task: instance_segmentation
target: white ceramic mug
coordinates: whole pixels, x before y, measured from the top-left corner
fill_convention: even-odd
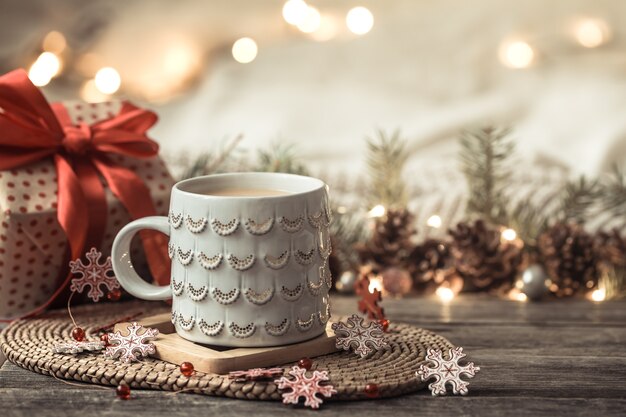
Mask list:
[[[327,187],[321,180],[303,176],[275,173],[237,173],[198,177],[178,182],[172,189],[169,217],[146,217],[129,223],[117,234],[112,251],[113,268],[121,285],[132,295],[146,300],[162,300],[172,298],[172,320],[179,336],[200,343],[223,346],[271,346],[288,344],[313,338],[323,333],[330,316],[328,292],[332,284],[328,263],[331,248],[328,228],[331,220]],[[134,270],[130,258],[129,245],[134,235],[142,229],[153,229],[169,235],[169,254],[172,261],[170,286],[155,286],[144,281]],[[235,189],[261,190],[268,189],[284,191],[285,195],[255,196],[228,196],[211,194]]]

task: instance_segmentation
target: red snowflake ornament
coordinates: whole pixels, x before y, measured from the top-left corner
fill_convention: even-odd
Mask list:
[[[356,354],[362,358],[366,357],[371,353],[388,347],[388,341],[384,334],[383,327],[380,323],[374,322],[364,323],[364,319],[355,314],[343,322],[333,323],[331,327],[336,336],[336,347],[340,349],[349,350],[352,348]]]
[[[155,338],[159,333],[158,329],[146,328],[134,322],[127,327],[129,334],[126,336],[122,335],[120,331],[108,334],[109,345],[106,349],[105,356],[113,358],[118,357],[122,362],[127,363],[138,360],[142,357],[146,357],[150,354],[154,354],[156,351],[154,344],[147,342]]]
[[[91,287],[86,295],[96,303],[104,296],[101,286],[105,286],[109,291],[120,288],[120,284],[113,274],[111,259],[108,256],[103,264],[99,263],[102,253],[96,250],[96,248],[92,248],[85,255],[89,262],[85,265],[80,258],[74,261],[70,261],[69,265],[73,274],[79,274],[79,277],[72,279],[70,289],[73,292],[82,293],[86,286]]]
[[[377,288],[370,292],[369,287],[370,282],[366,275],[364,276],[355,283],[355,291],[361,298],[358,302],[358,308],[360,312],[367,314],[368,318],[375,320],[380,320],[385,319],[384,311],[382,307],[377,304],[382,300],[382,293]]]
[[[433,378],[436,380],[428,385],[433,396],[442,395],[446,395],[446,383],[451,384],[453,394],[467,395],[469,382],[461,380],[461,376],[465,376],[472,379],[480,369],[471,362],[466,365],[459,365],[459,360],[465,357],[462,347],[457,347],[449,350],[448,356],[449,360],[443,359],[441,350],[428,349],[425,360],[434,366],[421,365],[415,375],[423,381]]]
[[[312,376],[306,377],[306,370],[294,365],[288,373],[294,380],[284,376],[279,379],[274,381],[277,385],[279,389],[291,389],[291,391],[282,394],[284,404],[298,404],[300,397],[305,399],[304,405],[316,409],[323,403],[323,400],[316,395],[319,394],[325,397],[330,397],[337,392],[332,385],[321,385],[319,384],[329,380],[327,371],[313,371]]]
[[[283,368],[253,368],[248,370],[240,371],[233,371],[229,372],[229,378],[233,379],[237,381],[247,381],[265,379],[269,379],[277,377],[283,375]]]

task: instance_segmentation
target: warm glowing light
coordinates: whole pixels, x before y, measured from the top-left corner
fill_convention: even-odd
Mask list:
[[[97,71],[94,81],[97,89],[104,94],[112,94],[116,92],[120,87],[121,83],[121,78],[117,70],[111,67],[104,67]]]
[[[308,10],[308,6],[305,1],[301,0],[288,0],[284,5],[282,11],[282,15],[286,22],[292,25],[298,25],[302,23],[306,18]]]
[[[383,288],[383,286],[382,277],[376,276],[378,277],[374,277],[370,278],[368,289],[370,293],[374,292],[374,290],[377,290],[382,292]]]
[[[520,69],[529,67],[533,62],[535,55],[533,48],[526,42],[522,41],[513,41],[515,42],[505,43],[502,47],[500,53],[500,58],[503,64],[508,67]]]
[[[375,206],[369,211],[368,216],[372,218],[381,217],[382,217],[386,214],[386,210],[384,206],[379,204]]]
[[[336,209],[337,213],[340,214],[344,214],[348,212],[347,207],[343,206],[338,206]]]
[[[239,39],[233,44],[232,51],[233,58],[238,62],[244,64],[250,63],[257,57],[258,48],[256,43],[253,39],[246,37]]]
[[[346,17],[346,23],[349,30],[355,34],[359,35],[363,35],[369,32],[372,28],[374,23],[374,19],[373,15],[367,8],[363,7],[355,7],[349,11]]]
[[[433,228],[440,228],[442,225],[442,220],[440,216],[438,215],[431,215],[427,220],[427,225]]]
[[[503,230],[501,234],[502,239],[506,240],[507,241],[513,241],[517,238],[517,234],[516,231],[510,228],[507,228]]]
[[[527,299],[527,295],[521,292],[516,295],[516,300],[522,302],[523,302],[527,301],[528,297]]]
[[[59,73],[61,66],[60,59],[54,54],[50,52],[43,52],[32,65],[29,70],[29,77],[35,86],[46,86],[51,80],[51,79]]]
[[[321,16],[318,10],[314,7],[308,5],[307,10],[305,17],[301,22],[297,24],[299,30],[305,33],[312,33],[316,31],[320,28],[321,24]]]
[[[52,53],[59,54],[64,51],[67,45],[66,39],[63,34],[57,31],[50,31],[45,37],[42,43],[43,50]]]
[[[594,48],[606,43],[610,35],[609,27],[604,21],[597,19],[582,19],[576,26],[574,30],[574,35],[577,41],[583,46],[589,48]]]
[[[436,291],[436,295],[444,302],[450,302],[455,296],[455,295],[452,289],[445,287],[438,287]]]
[[[318,29],[310,35],[315,41],[323,42],[328,41],[336,37],[339,31],[339,23],[335,17],[330,15],[322,15],[320,25]]]
[[[109,95],[102,93],[96,86],[95,80],[91,79],[84,83],[80,90],[80,96],[82,100],[88,103],[95,103],[107,101],[109,99]]]
[[[605,300],[606,296],[606,290],[603,288],[599,289],[597,289],[592,292],[591,295],[591,299],[596,302],[600,302]]]

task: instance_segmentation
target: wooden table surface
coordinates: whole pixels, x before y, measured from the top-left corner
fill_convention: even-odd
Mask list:
[[[464,347],[469,359],[482,368],[481,372],[471,381],[469,395],[465,397],[431,397],[427,390],[398,398],[374,401],[325,403],[317,413],[323,415],[353,414],[363,416],[402,415],[436,416],[454,415],[509,416],[626,416],[626,301],[616,301],[597,304],[580,300],[555,301],[540,303],[523,303],[482,296],[462,296],[445,305],[434,299],[413,298],[385,301],[387,316],[394,321],[411,323],[444,335],[456,345]],[[0,369],[0,406],[5,416],[83,416],[89,414],[109,416],[211,416],[252,415],[260,417],[311,413],[308,409],[298,409],[275,402],[255,402],[186,394],[174,395],[156,391],[134,391],[132,401],[117,400],[112,390],[68,385],[52,378],[27,371],[5,362]],[[355,299],[346,297],[334,297],[334,314],[349,314],[355,309]]]

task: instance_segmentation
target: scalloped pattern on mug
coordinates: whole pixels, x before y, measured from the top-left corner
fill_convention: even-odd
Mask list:
[[[176,249],[175,245],[170,242],[168,244],[168,255],[170,259],[173,259],[176,253]]]
[[[177,313],[176,311],[172,311],[171,316],[171,322],[172,324],[176,324],[177,320]]]
[[[256,329],[255,323],[250,323],[244,326],[239,325],[234,322],[230,322],[228,326],[230,333],[234,336],[238,338],[245,338],[249,337],[253,335]]]
[[[327,323],[330,318],[331,314],[330,309],[330,304],[326,304],[325,313],[322,313],[322,311],[318,311],[317,315],[319,323],[323,326]]]
[[[239,219],[235,218],[226,223],[223,223],[216,219],[211,220],[211,225],[214,232],[222,236],[226,236],[231,234],[235,232],[239,225]]]
[[[278,337],[283,335],[286,334],[289,329],[290,325],[290,322],[286,317],[282,322],[277,325],[272,324],[268,322],[266,322],[264,327],[266,331],[269,335]]]
[[[212,324],[208,324],[203,318],[198,322],[198,326],[203,333],[208,336],[212,337],[216,336],[221,333],[224,327],[224,323],[221,321],[217,321]]]
[[[178,313],[178,323],[182,329],[188,331],[192,329],[194,325],[195,321],[195,320],[194,316],[190,316],[189,319],[185,319],[182,313]]]
[[[280,225],[283,230],[288,233],[294,233],[299,232],[302,228],[304,221],[304,216],[301,215],[292,220],[285,217],[284,216],[280,217],[279,222]]]
[[[309,265],[312,263],[315,252],[315,248],[313,248],[306,252],[299,250],[299,249],[294,252],[294,258],[298,264],[302,265],[304,266]]]
[[[234,288],[228,292],[224,292],[217,288],[212,288],[211,292],[213,299],[217,302],[224,305],[231,304],[237,300],[240,294],[239,288]]]
[[[316,317],[317,313],[311,313],[309,319],[305,320],[303,320],[299,318],[296,319],[296,328],[300,331],[302,332],[310,330],[313,325],[314,321]]]
[[[245,258],[241,259],[230,253],[227,258],[227,259],[231,267],[236,270],[240,271],[244,271],[250,268],[254,265],[255,260],[255,256],[252,254],[246,256]]]
[[[318,237],[319,241],[318,244],[318,249],[320,257],[325,260],[330,256],[332,249],[331,241],[330,238],[330,234],[328,228],[321,228],[318,232]]]
[[[263,235],[267,233],[271,230],[274,223],[274,217],[270,217],[263,222],[259,223],[249,218],[246,221],[244,225],[245,229],[251,234],[256,235]]]
[[[270,287],[260,292],[255,291],[250,288],[246,289],[244,293],[244,297],[250,302],[257,305],[262,305],[268,303],[272,298],[274,294],[274,288]]]
[[[177,282],[176,281],[174,277],[171,277],[171,283],[172,293],[176,296],[180,296],[183,292],[184,288],[184,284],[183,281]]]
[[[206,227],[208,223],[208,219],[204,217],[198,218],[200,219],[195,220],[188,214],[185,218],[185,225],[188,230],[192,233],[196,234],[202,232]]]
[[[324,281],[328,289],[332,289],[332,274],[329,267],[328,261],[329,260],[325,259],[323,265],[318,268],[320,279]]]
[[[318,281],[316,282],[311,282],[309,279],[308,274],[306,280],[308,290],[309,290],[310,294],[314,296],[318,296],[320,294],[322,287],[324,284],[324,280],[320,277]]]
[[[209,291],[208,285],[204,285],[199,288],[196,288],[191,285],[191,283],[187,283],[187,292],[190,299],[194,301],[200,301],[204,300],[207,296]]]
[[[198,251],[196,255],[199,264],[204,268],[208,270],[213,270],[219,267],[223,259],[223,254],[219,253],[211,257],[207,256],[204,252]]]
[[[178,229],[181,226],[183,218],[183,214],[182,212],[177,215],[173,212],[171,211],[168,216],[168,219],[170,224],[174,229]]]
[[[189,249],[188,251],[183,251],[179,246],[177,249],[177,257],[180,263],[185,266],[190,264],[192,262],[193,258],[193,250]]]
[[[289,251],[285,250],[282,254],[276,257],[269,254],[265,254],[264,260],[266,264],[269,268],[277,270],[283,268],[288,264],[289,258]]]
[[[282,287],[280,291],[282,298],[286,300],[287,301],[294,301],[298,300],[301,296],[304,288],[302,284],[298,284],[297,286],[292,289],[286,288],[288,287],[282,286]]]

